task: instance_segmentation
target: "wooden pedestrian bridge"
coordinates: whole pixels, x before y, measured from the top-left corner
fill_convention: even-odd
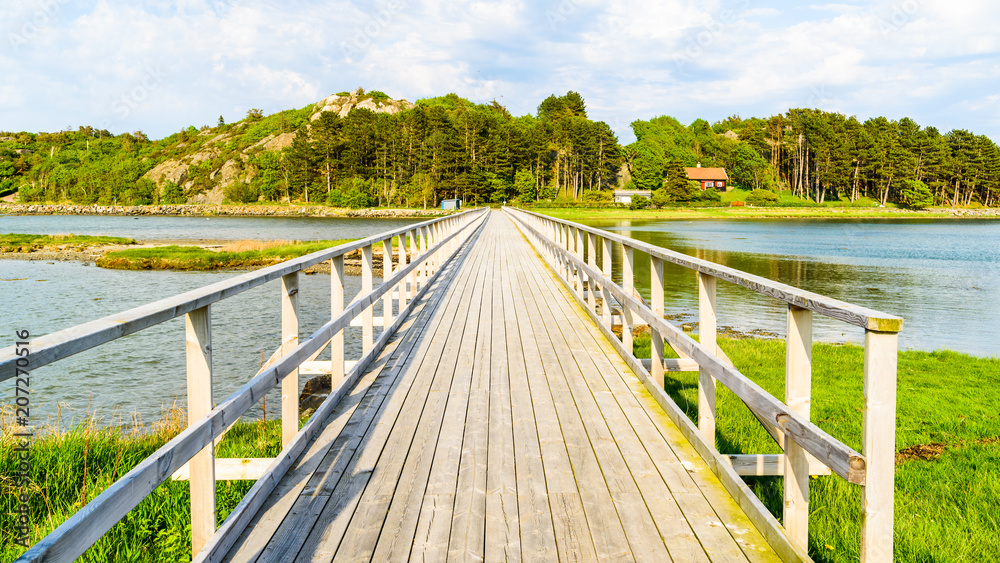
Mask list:
[[[896,345],[901,319],[589,227],[510,208],[490,211],[479,209],[385,232],[39,338],[31,342],[33,369],[177,317],[185,316],[189,426],[21,556],[23,561],[72,561],[160,485],[172,477],[190,480],[193,559],[201,561],[808,561],[809,476],[831,473],[862,487],[860,560],[873,563],[892,560]],[[863,449],[857,453],[810,422],[811,322],[818,313],[866,330],[864,374],[843,374],[864,379]],[[788,311],[786,385],[784,403],[742,375],[716,346],[716,283],[721,280],[769,296]],[[280,281],[283,345],[273,358],[240,389],[220,402],[212,396],[212,331],[239,328],[211,326],[212,304],[266,283]],[[276,458],[263,460],[215,459],[213,445],[244,412],[277,386],[282,390],[283,450]],[[782,447],[783,455],[722,455],[715,448],[715,389],[720,382],[738,396]],[[672,262],[698,273],[700,334],[698,342],[664,320],[663,263]],[[298,275],[321,261],[331,263],[331,320],[307,338],[298,335],[299,306]],[[694,424],[664,391],[664,377],[677,370],[699,371],[698,420]],[[784,503],[780,523],[741,481],[744,475],[783,475]],[[300,375],[331,374],[332,391],[304,425],[299,418]],[[227,479],[255,479],[252,489],[222,523],[216,520],[215,483]],[[362,292],[344,306],[344,257],[360,250]],[[633,325],[647,324],[652,335],[651,358],[636,358],[632,352]],[[362,357],[345,359],[344,329],[361,320]],[[649,302],[635,292],[636,259],[649,260]],[[12,348],[0,350],[0,381],[13,377],[17,359]],[[380,247],[383,279],[375,286],[375,247]],[[673,347],[680,359],[664,359],[665,346]]]

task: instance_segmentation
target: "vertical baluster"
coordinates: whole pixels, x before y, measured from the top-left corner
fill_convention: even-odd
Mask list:
[[[650,300],[651,308],[657,318],[663,318],[664,308],[664,293],[663,260],[651,254],[650,281],[651,296]],[[650,326],[651,348],[651,376],[658,385],[664,385],[664,346],[663,335],[652,326]]]
[[[862,490],[862,507],[864,515],[862,526],[860,559],[862,563],[878,563],[893,561],[894,473],[897,360],[898,335],[894,332],[879,332],[868,330],[865,337],[863,433],[862,452],[866,459],[866,483]]]
[[[810,310],[789,305],[787,317],[786,378],[785,404],[808,420],[810,416],[811,388],[812,314]],[[791,541],[804,550],[808,550],[809,454],[793,440],[785,439],[783,524]]]
[[[577,264],[583,263],[584,259],[584,244],[583,231],[578,228],[574,228],[575,236]],[[577,266],[576,271],[577,292],[582,299],[584,296],[585,286],[584,273],[583,269]]]
[[[390,237],[383,241],[383,260],[382,269],[383,273],[382,280],[383,284],[387,282],[392,276],[392,259],[393,253],[392,238]],[[393,315],[393,288],[390,287],[383,296],[383,331],[388,329],[392,323]]]
[[[420,254],[422,258],[427,254],[429,246],[428,235],[429,237],[429,227],[425,226],[420,228]],[[421,263],[421,271],[422,269],[421,278],[422,278],[421,285],[426,284],[430,274],[429,269],[429,259]]]
[[[212,358],[210,305],[185,314],[185,328],[188,417],[189,425],[208,414],[213,409],[212,386]],[[216,530],[215,466],[214,443],[210,443],[190,460],[190,499],[192,534],[192,555],[198,554]]]
[[[716,337],[717,332],[716,323],[716,279],[711,276],[698,272],[699,298],[699,342],[711,353],[718,355]],[[710,445],[715,446],[716,414],[716,379],[706,370],[702,368],[699,370],[698,403],[698,427]]]
[[[299,309],[298,305],[299,277],[298,271],[282,277],[281,294],[282,356],[286,356],[298,345],[299,331]],[[289,373],[282,381],[281,389],[282,431],[282,446],[287,445],[298,431],[299,425],[299,371],[297,367]]]
[[[612,279],[612,262],[611,243],[607,237],[601,237],[602,265],[602,272],[604,276],[610,280]],[[607,287],[602,284],[602,316],[605,323],[610,330],[612,325],[611,304],[611,294]]]
[[[407,266],[406,245],[406,233],[404,232],[399,234],[398,257],[398,270],[401,271]],[[398,311],[402,311],[408,301],[409,297],[407,285],[407,279],[402,279],[398,286]]]
[[[362,281],[360,295],[366,299],[373,289],[373,247],[369,245],[362,248]],[[373,306],[370,304],[364,308],[362,315],[362,355],[366,354],[373,347]]]
[[[344,255],[338,255],[331,260],[331,319],[338,317],[344,312]],[[345,368],[344,345],[344,328],[331,337],[331,388],[335,387],[343,379]]]
[[[622,280],[623,290],[627,298],[634,298],[634,251],[632,247],[623,244],[622,269]],[[633,353],[633,326],[634,326],[631,307],[625,301],[622,304],[622,342],[624,347],[629,353]]]
[[[418,256],[417,241],[417,232],[415,229],[409,231],[408,236],[409,242],[410,258],[411,262],[416,260]],[[419,288],[419,284],[418,280],[419,274],[419,266],[411,271],[410,278],[410,295],[415,296]]]
[[[596,234],[592,233],[588,233],[588,264],[592,270],[597,270],[597,265],[596,256],[597,238]],[[596,313],[596,300],[597,286],[596,279],[592,276],[588,276],[588,302],[591,311]]]

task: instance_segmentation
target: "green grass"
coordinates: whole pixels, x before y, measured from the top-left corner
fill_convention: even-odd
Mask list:
[[[0,252],[30,252],[50,248],[54,249],[61,248],[67,248],[82,249],[93,246],[112,245],[127,245],[136,243],[133,239],[118,237],[98,236],[56,235],[19,234],[12,233],[8,234],[0,234]]]
[[[31,545],[36,543],[133,467],[150,455],[184,428],[183,415],[174,415],[148,432],[140,428],[102,428],[94,424],[84,424],[67,431],[51,432],[39,436],[31,448],[31,478],[33,485],[29,502],[31,514]],[[131,511],[80,558],[84,562],[130,561],[189,561],[191,536],[190,519],[190,495],[188,483],[168,480]],[[275,457],[280,451],[280,420],[238,422],[217,447],[218,457]],[[16,543],[14,514],[18,507],[14,482],[14,441],[5,433],[0,440],[0,561],[13,561],[25,550]],[[252,481],[217,482],[217,520],[221,523],[253,485]]]
[[[111,269],[136,270],[207,270],[262,267],[349,242],[357,239],[342,239],[338,240],[299,242],[255,250],[231,251],[214,251],[195,246],[169,246],[129,249],[105,253],[97,262],[98,266]]]
[[[896,451],[920,444],[942,444],[944,453],[934,459],[897,460],[895,483],[895,560],[908,562],[941,561],[1000,561],[1000,542],[996,542],[1000,502],[1000,358],[979,358],[948,351],[929,352],[903,351],[898,356]],[[863,348],[853,345],[816,344],[813,349],[812,422],[857,451],[861,449],[863,391]],[[857,562],[860,537],[860,487],[850,485],[836,475],[811,479],[810,530],[810,554],[817,562]],[[720,384],[717,398],[718,446],[722,453],[780,453],[779,449],[738,398]],[[720,339],[720,344],[741,372],[781,400],[784,394],[784,340]],[[697,372],[670,373],[666,383],[666,391],[693,421],[697,419]],[[748,478],[747,483],[780,521],[782,493],[781,478]],[[649,335],[637,337],[634,348],[638,357],[649,356]]]

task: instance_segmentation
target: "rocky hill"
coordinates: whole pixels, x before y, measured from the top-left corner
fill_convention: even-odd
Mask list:
[[[352,92],[342,92],[328,97],[291,115],[284,112],[261,120],[276,122],[278,130],[259,138],[260,129],[252,116],[232,126],[224,125],[199,132],[195,141],[176,144],[181,154],[165,159],[142,176],[155,182],[159,190],[163,190],[167,182],[179,186],[185,194],[195,193],[189,199],[190,203],[207,204],[221,204],[225,198],[225,190],[239,182],[249,184],[259,171],[250,159],[261,152],[275,152],[290,146],[296,136],[295,127],[304,114],[308,112],[308,122],[316,121],[323,112],[333,112],[342,118],[355,109],[366,109],[373,112],[394,114],[416,106],[405,100],[395,100],[378,91],[366,93],[361,87]],[[198,174],[192,173],[193,167]]]

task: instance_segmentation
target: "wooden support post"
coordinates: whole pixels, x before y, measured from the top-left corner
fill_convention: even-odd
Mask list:
[[[382,284],[392,277],[392,258],[393,252],[392,239],[388,238],[383,243]],[[393,293],[392,288],[390,288],[383,296],[383,331],[392,325],[393,314]]]
[[[588,233],[588,251],[587,249],[588,258],[587,262],[591,269],[597,270],[596,254],[597,238],[596,234]],[[588,290],[588,303],[591,311],[596,312],[596,300],[597,286],[596,279],[588,275],[588,282],[587,286]]]
[[[860,562],[865,563],[891,562],[893,557],[894,493],[894,473],[897,358],[898,333],[866,331],[864,370],[863,453],[866,459],[866,482],[862,492],[862,506],[864,517],[862,522]]]
[[[299,272],[294,272],[282,277],[281,292],[282,356],[286,356],[298,345],[299,331],[299,310],[298,303],[299,281]],[[289,373],[282,381],[281,389],[282,431],[282,446],[287,445],[299,430],[299,371],[297,367]]]
[[[785,404],[808,420],[810,416],[811,390],[812,311],[789,304],[787,319]],[[791,541],[804,551],[808,550],[809,493],[810,455],[792,439],[785,439],[783,524]]]
[[[363,297],[371,293],[373,286],[373,246],[370,245],[362,248],[362,282],[359,294]],[[373,347],[373,307],[370,305],[362,311],[362,356],[368,352]]]
[[[415,261],[418,257],[417,236],[417,230],[415,229],[409,231],[408,236],[409,241],[410,259],[411,261]],[[410,278],[410,295],[415,295],[419,288],[419,267],[411,271]]]
[[[212,394],[212,358],[210,305],[185,314],[188,421],[189,425],[205,416],[214,408]],[[192,557],[200,552],[216,530],[215,463],[214,442],[196,454],[190,461],[190,498],[192,533]]]
[[[574,228],[575,234],[576,251],[575,254],[580,263],[582,263],[584,259],[584,235],[582,230],[578,228]],[[582,299],[584,297],[585,285],[584,273],[582,268],[577,267],[576,271],[577,289],[579,295]]]
[[[344,311],[344,256],[340,255],[331,260],[331,319],[339,316]],[[344,330],[340,329],[331,339],[331,388],[335,387],[343,378],[345,374],[344,335]]]
[[[406,247],[406,232],[399,234],[398,257],[398,269],[401,270],[405,268],[407,264]],[[407,284],[407,280],[403,279],[399,284],[398,295],[398,311],[402,311],[405,306],[408,302],[409,296]]]
[[[428,235],[429,227],[422,227],[419,229],[420,233],[420,256],[422,257],[427,254],[429,246]],[[420,266],[421,272],[421,287],[429,277],[429,261],[425,260]]]
[[[632,247],[623,244],[622,269],[622,285],[625,295],[631,298],[634,293],[634,251]],[[633,321],[631,308],[625,303],[623,303],[622,318],[623,316],[622,336],[622,342],[624,347],[629,353],[633,353]]]
[[[611,245],[608,237],[601,237],[602,265],[602,272],[607,279],[612,279],[612,264]],[[610,330],[612,324],[611,305],[611,294],[607,287],[602,286],[602,305],[601,309],[603,320]]]
[[[662,318],[664,313],[664,288],[663,259],[651,255],[650,280],[650,289],[651,293],[650,302],[652,311],[658,318]],[[664,374],[664,336],[651,326],[650,330],[651,344],[651,378],[661,386],[665,385]]]
[[[698,276],[699,296],[699,341],[709,352],[717,354],[716,278],[699,272]],[[698,425],[699,429],[710,445],[715,446],[716,416],[716,380],[706,369],[699,369],[698,402]]]

